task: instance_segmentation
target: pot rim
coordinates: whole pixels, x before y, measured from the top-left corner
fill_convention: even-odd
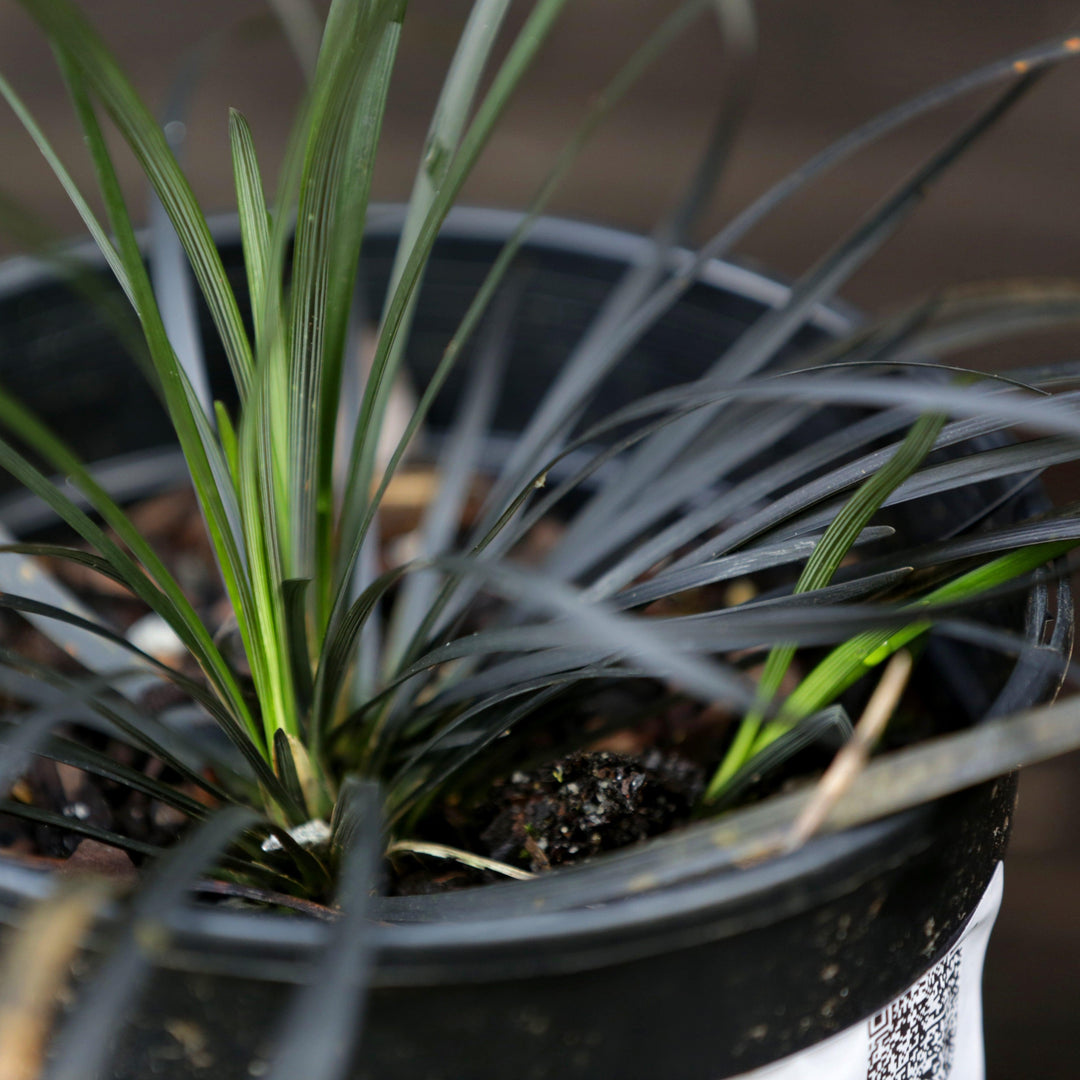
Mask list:
[[[542,248],[627,263],[648,258],[654,246],[650,237],[609,226],[555,216],[540,216],[531,226],[522,248]],[[789,297],[792,288],[781,280],[730,259],[710,259],[702,265],[696,277],[697,282],[738,293],[767,307],[777,307]],[[520,211],[474,206],[455,206],[448,214],[440,230],[438,239],[473,240],[503,243],[527,216]],[[56,279],[55,271],[49,261],[32,255],[14,255],[0,261],[0,295]],[[806,322],[829,334],[849,333],[860,321],[857,310],[841,301],[815,305]],[[400,203],[374,203],[369,207],[365,236],[396,237],[404,223],[408,206]],[[212,235],[224,242],[239,244],[241,237],[238,213],[228,211],[207,216]],[[70,256],[92,266],[105,267],[104,258],[92,239],[75,241],[65,250]],[[690,267],[695,254],[683,247],[670,252],[671,267],[677,271]],[[138,243],[145,247],[149,241],[149,228],[137,230]]]
[[[561,949],[563,971],[655,953],[676,944],[690,944],[703,933],[715,939],[820,903],[823,889],[846,892],[866,876],[864,854],[894,844],[900,860],[910,849],[901,839],[917,833],[921,845],[928,843],[928,825],[937,804],[929,804],[853,829],[819,836],[797,851],[742,869],[721,864],[717,823],[703,822],[537,879],[487,887],[513,895],[517,902],[508,914],[470,918],[457,910],[453,919],[375,923],[379,983],[396,981],[395,969],[410,982],[419,974],[442,981],[461,977],[461,969],[484,953],[514,953],[518,971],[522,956],[544,949],[544,971],[552,970],[551,950]],[[215,957],[232,972],[244,954],[253,954],[280,977],[297,978],[297,963],[306,963],[327,942],[328,926],[313,920],[253,912],[218,910],[188,906],[166,918],[181,952],[168,958],[178,966],[206,970]],[[614,228],[544,216],[536,221],[523,247],[629,263],[649,256],[651,239]],[[597,905],[553,911],[533,909],[528,901],[530,887],[559,878],[594,882],[654,860],[661,851],[671,869],[664,880],[651,880],[591,902]],[[702,266],[696,281],[774,308],[792,291],[784,283],[732,262],[713,259]],[[439,238],[503,243],[524,216],[513,211],[458,206],[448,215]],[[11,921],[23,902],[45,897],[55,884],[52,872],[0,858],[0,921]],[[55,276],[43,260],[18,255],[0,264],[0,294],[31,288]],[[838,302],[816,307],[807,323],[832,336],[849,332],[860,321],[854,310]],[[372,205],[367,234],[386,238],[400,231],[406,209],[399,205]],[[227,242],[240,240],[237,215],[225,214],[209,219],[214,235]],[[104,262],[92,241],[73,245],[71,253],[103,267]],[[382,902],[378,916],[389,920],[408,906]],[[671,254],[675,266],[690,266],[693,254],[681,249]],[[110,904],[101,915],[104,922],[121,917],[119,908]]]

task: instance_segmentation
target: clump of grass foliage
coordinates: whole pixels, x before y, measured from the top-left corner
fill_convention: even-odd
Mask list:
[[[1049,465],[1080,457],[1080,427],[1067,366],[988,377],[948,367],[949,354],[982,342],[1080,318],[1080,289],[1033,283],[945,292],[794,361],[783,352],[795,335],[918,206],[935,181],[1054,65],[1078,52],[1077,39],[1051,41],[991,64],[865,123],[769,190],[691,255],[684,247],[726,164],[745,105],[754,41],[753,12],[747,0],[691,0],[677,5],[592,103],[472,300],[386,461],[378,453],[421,285],[441,225],[567,1],[536,0],[481,93],[509,0],[476,0],[444,83],[406,216],[366,380],[354,394],[349,379],[357,354],[356,275],[389,82],[406,12],[405,0],[333,0],[271,202],[245,117],[228,117],[251,324],[246,323],[203,213],[160,125],[82,14],[66,0],[19,0],[50,41],[92,159],[105,218],[99,219],[13,87],[0,79],[0,90],[69,195],[138,318],[145,374],[162,398],[182,449],[235,620],[254,691],[126,512],[50,427],[0,389],[0,462],[83,540],[88,549],[10,539],[2,558],[21,568],[37,555],[73,560],[119,582],[170,627],[202,671],[196,680],[145,655],[32,569],[0,597],[80,658],[91,674],[74,678],[5,651],[4,663],[64,694],[70,709],[36,708],[8,716],[0,778],[8,789],[34,753],[125,783],[201,823],[136,903],[168,903],[238,835],[219,872],[299,896],[328,897],[342,851],[360,852],[342,871],[358,918],[378,845],[404,839],[422,811],[523,720],[596,682],[650,678],[677,694],[742,716],[706,792],[702,813],[728,808],[749,783],[826,730],[849,729],[836,701],[849,686],[933,628],[1016,654],[1022,639],[974,620],[971,604],[998,590],[1025,588],[1031,574],[1080,544],[1080,519],[1065,511],[1002,528],[965,530],[916,548],[902,542],[844,572],[851,549],[889,533],[874,521],[879,509],[998,477],[1017,492]],[[712,137],[682,201],[654,233],[651,258],[628,269],[534,411],[467,528],[462,517],[498,393],[515,306],[529,282],[512,268],[531,226],[594,129],[673,40],[703,20],[719,18],[728,80]],[[759,220],[855,152],[932,109],[999,82],[1005,89],[821,259],[694,382],[658,392],[583,425],[583,407],[612,368],[691,285],[707,260],[730,253]],[[379,572],[379,504],[452,369],[470,366],[414,561]],[[182,688],[232,742],[231,759],[139,712],[131,686],[145,686],[147,671]],[[648,605],[750,574],[793,571],[789,587],[738,606],[665,616]],[[107,120],[136,157],[160,204],[148,269],[101,122]],[[236,387],[235,411],[209,398],[190,323],[189,272],[209,310]],[[164,783],[51,731],[74,715],[164,762],[181,783]],[[565,527],[542,569],[527,569],[508,556],[538,522],[562,514]],[[862,420],[756,463],[838,404],[870,409]],[[315,819],[332,826],[327,846],[298,843],[291,831]],[[150,856],[158,852],[66,819],[54,823]],[[1035,434],[1024,442],[970,443],[1016,424]],[[183,273],[159,271],[157,256],[179,244],[187,258]],[[795,690],[779,693],[798,649],[823,658],[802,661]],[[502,600],[479,628],[469,617],[481,595]],[[48,810],[9,802],[4,808],[50,822]],[[747,675],[747,652],[765,663],[759,678]],[[947,785],[964,782],[943,750]],[[896,803],[937,793],[914,785]]]

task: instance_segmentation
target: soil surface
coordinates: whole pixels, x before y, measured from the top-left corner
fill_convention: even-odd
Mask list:
[[[427,827],[452,826],[455,835],[447,837],[452,845],[480,853],[507,866],[536,873],[577,862],[666,832],[689,821],[705,785],[705,769],[682,754],[667,747],[653,746],[632,754],[596,749],[573,752],[528,770],[519,770],[490,786],[482,802],[465,806],[451,796]],[[390,862],[390,892],[398,896],[446,892],[506,880],[502,875],[448,861],[410,854],[397,856]]]
[[[481,835],[482,846],[492,858],[536,872],[570,863],[660,834],[688,819],[703,789],[704,776],[697,764],[654,748],[639,757],[605,751],[575,753],[528,773],[517,772],[493,789],[490,809],[495,812]]]

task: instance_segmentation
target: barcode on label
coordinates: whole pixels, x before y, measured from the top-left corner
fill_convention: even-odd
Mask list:
[[[952,1067],[956,1037],[959,987],[962,949],[958,947],[925,975],[908,991],[869,1020],[870,1050],[867,1080],[947,1080]]]

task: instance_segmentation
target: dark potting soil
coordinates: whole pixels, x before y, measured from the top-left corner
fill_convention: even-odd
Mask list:
[[[495,814],[479,836],[488,856],[536,872],[571,863],[663,833],[688,819],[704,789],[704,770],[688,760],[655,748],[638,757],[606,751],[578,752],[527,773],[519,771],[493,789],[489,808]]]
[[[536,873],[563,866],[664,833],[690,820],[704,787],[705,769],[680,754],[653,746],[636,755],[602,750],[577,751],[528,770],[518,770],[491,785],[481,802],[465,807],[452,795],[428,827],[451,824],[456,834],[449,839],[508,866]],[[496,872],[469,867],[450,861],[407,853],[393,857],[390,864],[390,892],[397,895],[429,894],[467,888],[506,879]]]

